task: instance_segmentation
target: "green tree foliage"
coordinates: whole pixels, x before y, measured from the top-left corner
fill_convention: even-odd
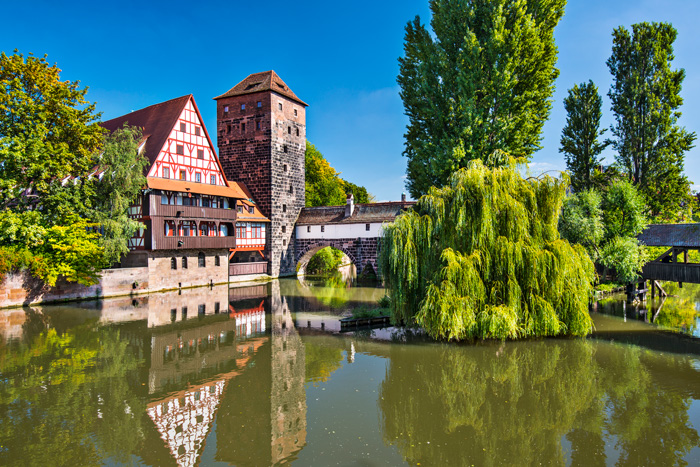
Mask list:
[[[104,248],[105,264],[110,265],[119,261],[128,251],[127,242],[139,228],[144,228],[141,223],[128,217],[128,207],[135,201],[146,184],[146,179],[142,171],[149,161],[137,151],[142,138],[141,129],[125,125],[108,136],[105,141],[102,152],[98,159],[98,166],[102,174],[101,178],[93,178],[95,192],[92,219],[102,227],[101,242]]]
[[[680,93],[685,71],[671,69],[673,46],[677,33],[669,23],[644,23],[632,25],[632,33],[622,26],[614,30],[612,56],[606,61],[613,78],[613,83],[609,92],[615,119],[612,132],[615,137],[613,144],[618,153],[617,161],[627,177],[635,184],[646,197],[652,215],[672,219],[679,218],[682,203],[689,200],[689,181],[683,174],[684,153],[693,147],[697,134],[679,126],[677,122],[681,115],[679,109],[683,102]]]
[[[645,215],[646,205],[643,197],[629,181],[619,179],[606,188],[602,195],[597,191],[592,189],[570,195],[565,199],[559,223],[560,234],[571,243],[578,243],[585,247],[592,260],[616,271],[619,281],[630,282],[635,280],[648,258],[646,248],[637,241],[636,236],[640,234],[647,225],[647,220]]]
[[[48,64],[47,59],[19,54],[8,56],[3,53],[0,58],[0,180],[0,247],[6,259],[0,265],[0,276],[11,270],[26,269],[50,285],[55,285],[58,276],[87,285],[97,281],[99,270],[118,261],[127,250],[127,241],[140,225],[127,217],[127,208],[145,184],[142,172],[147,161],[136,152],[142,135],[137,129],[126,127],[105,138],[104,131],[97,123],[100,115],[95,112],[95,104],[86,101],[87,88],[80,88],[78,82],[60,81],[60,68]]]
[[[599,140],[606,130],[600,130],[602,99],[594,83],[591,81],[577,85],[568,91],[568,96],[563,100],[567,114],[567,121],[562,133],[559,152],[565,155],[566,165],[571,177],[572,188],[577,192],[594,187],[595,173],[596,166],[600,165],[600,158],[598,157],[608,144]]]
[[[431,186],[441,186],[448,182],[450,175],[473,159],[484,159],[487,165],[496,166],[507,163],[506,155],[527,160],[540,146],[540,132],[550,112],[554,81],[560,72],[554,67],[557,55],[553,32],[564,12],[565,0],[478,0],[467,2],[456,0],[431,0],[431,31],[421,24],[419,16],[406,26],[404,56],[399,59],[400,71],[398,78],[406,115],[410,118],[407,129],[404,155],[408,158],[407,186],[414,199],[426,193]]]
[[[84,177],[93,166],[94,156],[102,144],[103,132],[97,123],[99,116],[95,111],[95,104],[86,101],[87,88],[79,88],[79,82],[60,81],[60,70],[56,65],[50,66],[45,58],[27,57],[17,53],[10,56],[0,52],[0,206],[6,205],[9,200],[27,201],[17,197],[18,191],[31,187],[38,192],[47,206],[51,204],[51,198],[57,194],[53,189],[67,177]]]
[[[342,263],[343,253],[342,251],[329,247],[326,247],[319,250],[309,261],[306,272],[310,274],[319,274],[328,273],[337,270]]]
[[[589,255],[595,262],[600,257],[599,246],[604,237],[603,214],[601,208],[601,196],[596,190],[586,190],[566,197],[563,204],[562,213],[559,219],[559,231],[562,237],[573,243],[579,244],[585,247]]]
[[[524,180],[513,163],[502,168],[490,169],[477,160],[454,174],[444,189],[433,188],[419,200],[414,210],[401,215],[384,229],[381,253],[381,269],[392,298],[392,311],[395,319],[418,324],[434,337],[450,339],[492,338],[502,339],[534,336],[587,335],[593,325],[587,309],[594,274],[593,265],[584,249],[559,238],[557,223],[568,181],[545,177],[541,180]]]
[[[366,188],[343,180],[340,175],[328,162],[320,151],[312,144],[307,141],[305,159],[306,181],[305,185],[306,207],[344,205],[346,201],[346,195],[352,193],[355,203],[369,203],[374,201],[374,197],[367,192]]]

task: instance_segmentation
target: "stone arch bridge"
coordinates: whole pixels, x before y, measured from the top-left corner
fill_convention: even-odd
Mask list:
[[[393,222],[400,213],[414,205],[416,202],[408,202],[402,195],[402,201],[365,204],[354,204],[351,194],[345,206],[306,207],[302,209],[295,226],[295,245],[297,269],[298,276],[304,275],[309,261],[320,249],[328,246],[338,249],[347,255],[359,273],[370,267],[380,277],[377,263],[383,222]]]

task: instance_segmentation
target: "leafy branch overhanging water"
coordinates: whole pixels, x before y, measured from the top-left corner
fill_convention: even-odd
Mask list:
[[[592,322],[588,312],[588,302],[594,277],[594,267],[585,250],[580,245],[572,245],[558,236],[557,223],[568,181],[545,176],[539,179],[522,178],[514,161],[501,168],[489,168],[477,160],[453,174],[444,188],[433,188],[419,200],[414,209],[399,216],[394,223],[385,225],[381,248],[381,271],[392,296],[392,309],[395,319],[421,326],[433,337],[455,340],[482,338],[511,339],[536,336],[585,335],[591,332]]]

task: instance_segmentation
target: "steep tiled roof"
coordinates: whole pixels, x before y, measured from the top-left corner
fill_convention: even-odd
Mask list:
[[[243,212],[239,212],[236,217],[237,221],[244,221],[267,222],[271,221],[263,215],[254,203],[249,201],[247,199],[239,202],[244,206]],[[252,214],[249,211],[248,207],[253,207],[254,211]]]
[[[305,106],[309,106],[294,94],[294,93],[274,71],[269,71],[252,74],[247,77],[242,81],[225,93],[214,98],[216,100],[228,97],[250,94],[265,91],[272,91],[289,98]]]
[[[689,248],[700,248],[700,223],[689,223],[687,224],[651,224],[637,237],[641,242],[648,246],[684,247]]]
[[[355,204],[352,216],[345,218],[345,206],[306,207],[302,209],[297,221],[297,225],[318,225],[341,224],[366,223],[391,222],[403,211],[413,206],[416,202],[397,202],[374,203],[368,204]]]
[[[157,157],[181,113],[192,96],[191,94],[147,107],[101,123],[101,126],[112,132],[122,127],[125,123],[142,128],[146,139],[145,156],[150,162],[149,166],[145,168],[146,173]]]

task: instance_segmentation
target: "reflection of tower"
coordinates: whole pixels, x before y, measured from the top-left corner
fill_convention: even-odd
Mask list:
[[[275,282],[272,286],[272,373],[271,410],[272,434],[271,459],[273,464],[287,458],[301,449],[306,443],[306,414],[305,371],[305,347],[295,328],[286,298],[280,295],[279,283]]]

